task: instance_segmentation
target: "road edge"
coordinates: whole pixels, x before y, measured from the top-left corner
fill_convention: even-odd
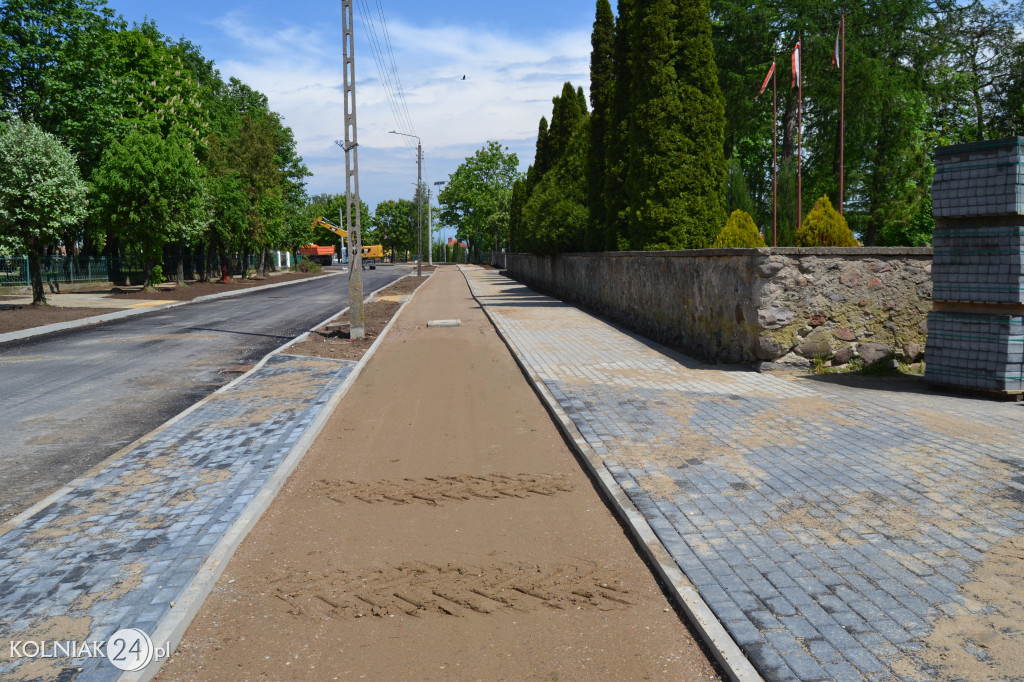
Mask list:
[[[658,538],[651,527],[584,438],[568,415],[536,374],[522,360],[513,341],[506,336],[486,305],[477,295],[464,267],[460,265],[460,269],[474,298],[484,311],[492,325],[543,404],[573,448],[579,460],[584,463],[591,476],[598,484],[602,495],[626,524],[675,601],[682,609],[730,680],[734,682],[764,682],[762,678]]]
[[[427,282],[423,281],[404,302],[342,383],[330,397],[271,477],[214,546],[206,560],[183,590],[181,595],[151,635],[151,640],[158,646],[169,643],[168,658],[175,652],[185,633],[219,579],[238,547],[256,525],[321,432],[339,404],[409,303]],[[141,671],[134,673],[124,673],[118,678],[119,682],[148,682],[158,674],[165,660],[155,660]],[[274,355],[285,354],[285,350],[300,338],[309,335],[307,331],[264,357],[250,372],[254,371]],[[367,300],[388,286],[412,274],[408,274],[369,294]],[[345,309],[317,325],[314,329],[345,313]],[[423,279],[430,279],[432,273]]]
[[[260,290],[264,290],[336,276],[343,273],[330,273],[313,277],[245,288],[240,290],[223,292],[201,296],[189,301],[178,301],[165,304],[123,310],[79,319],[65,322],[61,322],[0,334],[0,344],[93,325],[157,311],[161,311],[186,305],[240,295]]]

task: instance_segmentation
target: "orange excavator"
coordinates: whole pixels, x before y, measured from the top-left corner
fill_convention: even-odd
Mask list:
[[[334,254],[334,246],[319,246],[315,244],[311,244],[300,247],[300,254],[323,265],[331,265]],[[366,267],[366,260],[369,260],[370,268],[374,269],[378,258],[383,260],[383,245],[372,245],[362,247],[364,267]],[[311,223],[312,228],[322,227],[340,236],[343,240],[347,241],[348,235],[347,231],[320,216]]]

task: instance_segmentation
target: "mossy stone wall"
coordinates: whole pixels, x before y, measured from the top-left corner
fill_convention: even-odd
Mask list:
[[[922,358],[927,334],[927,315],[931,308],[931,248],[857,248],[775,248],[569,254],[546,257],[509,253],[506,266],[511,275],[531,287],[601,315],[647,337],[704,361],[723,363],[766,363],[770,366],[809,366],[817,356],[838,366],[859,357],[868,364],[893,356],[910,363]]]

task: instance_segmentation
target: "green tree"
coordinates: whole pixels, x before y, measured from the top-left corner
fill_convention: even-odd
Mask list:
[[[535,173],[521,212],[520,229],[522,233],[522,244],[531,251],[539,253],[553,253],[566,250],[584,251],[594,242],[588,234],[589,211],[587,205],[587,161],[589,145],[589,117],[582,92],[566,81],[560,95],[553,98],[553,112],[546,139],[546,168],[543,173]]]
[[[15,119],[0,128],[0,234],[28,253],[34,304],[46,304],[41,275],[41,260],[45,246],[57,240],[65,229],[80,222],[86,213],[86,186],[80,176],[74,156],[56,137],[43,131],[36,125]]]
[[[165,139],[156,134],[136,130],[107,148],[92,179],[96,194],[94,208],[97,221],[106,225],[125,243],[138,247],[146,261],[145,287],[149,285],[149,274],[153,265],[162,257],[163,245],[180,241],[191,242],[201,235],[209,220],[202,169],[193,156],[189,140],[183,136],[173,135]]]
[[[116,116],[116,103],[109,86],[115,74],[111,62],[112,48],[111,37],[122,24],[101,0],[7,0],[0,4],[0,99],[3,109],[25,120],[31,120],[64,141],[79,158],[80,168],[86,172],[97,163],[111,122]]]
[[[149,21],[130,29],[119,31],[114,38],[113,68],[115,76],[110,86],[120,106],[119,117],[113,123],[112,138],[120,138],[129,130],[140,129],[168,137],[173,129],[178,136],[188,140],[195,154],[202,154],[206,136],[210,128],[210,115],[203,101],[204,92],[194,68],[195,64],[186,47],[175,45],[159,32],[154,22]]]
[[[457,227],[460,239],[467,239],[474,250],[498,248],[500,243],[507,243],[509,218],[513,184],[520,177],[517,155],[495,141],[488,141],[484,146],[469,157],[450,175],[445,187],[438,196],[440,207],[440,219],[443,224]]]
[[[268,250],[275,246],[303,240],[313,219],[306,211],[305,179],[310,173],[296,152],[292,131],[283,125],[278,114],[269,110],[266,96],[233,78],[227,83],[211,88],[217,95],[214,123],[215,132],[207,138],[207,172],[230,206],[234,207],[230,217],[212,236],[246,255],[253,252],[259,254],[259,273],[266,273]],[[337,220],[336,210],[319,212],[330,220]],[[307,235],[323,240],[325,235]]]
[[[747,212],[740,210],[735,210],[731,214],[722,230],[715,239],[712,248],[757,248],[766,246],[765,240],[758,230],[752,218]]]
[[[591,113],[588,131],[589,137],[588,153],[585,173],[587,186],[586,204],[589,216],[589,228],[586,243],[587,250],[595,251],[613,247],[615,243],[609,243],[606,236],[607,215],[604,196],[605,178],[607,173],[606,154],[606,145],[614,98],[614,19],[609,0],[597,0],[591,43],[592,47],[590,67],[591,82],[590,87]]]
[[[578,121],[587,114],[586,105],[580,94],[570,82],[566,82],[560,95],[553,98],[553,109],[550,128],[547,137],[547,168],[552,167],[566,152],[570,138],[575,132]]]
[[[403,256],[407,252],[415,252],[415,229],[417,208],[414,202],[407,199],[384,200],[376,205],[373,218],[374,236],[377,242],[382,244],[385,250],[394,253],[396,257]]]
[[[634,30],[636,0],[619,0],[613,45],[612,70],[611,105],[604,145],[605,153],[605,180],[603,188],[605,200],[605,243],[608,250],[629,249],[626,233],[629,201],[626,184],[631,114],[631,89],[634,77],[634,61],[632,53],[632,37]]]
[[[588,118],[580,115],[566,148],[556,163],[544,176],[534,190],[523,209],[524,243],[528,250],[534,253],[545,254],[586,250],[591,243],[589,214],[587,206],[587,185],[586,168],[589,147]]]
[[[723,199],[726,169],[723,152],[724,108],[713,51],[708,0],[646,0],[636,3],[631,32],[631,56],[634,61],[630,91],[631,109],[628,128],[629,151],[626,171],[627,215],[625,236],[631,248],[651,250],[706,247],[712,242],[718,227],[726,219]]]

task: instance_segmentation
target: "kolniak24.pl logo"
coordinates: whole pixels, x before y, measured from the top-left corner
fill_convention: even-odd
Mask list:
[[[67,641],[38,641],[34,640],[18,641],[10,640],[10,658],[15,659],[23,658],[44,659],[67,658],[106,658],[119,670],[132,672],[141,670],[154,660],[163,660],[171,654],[169,641],[164,647],[155,647],[150,637],[141,630],[133,628],[117,630],[107,642],[89,641],[85,642]]]

